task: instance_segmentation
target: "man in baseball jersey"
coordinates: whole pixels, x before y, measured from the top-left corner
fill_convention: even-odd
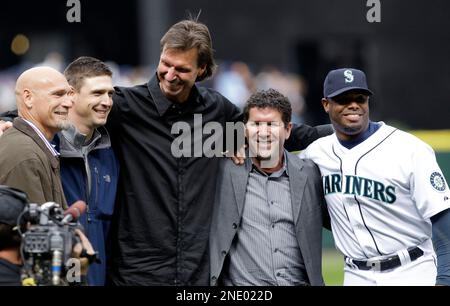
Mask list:
[[[337,249],[345,255],[345,270],[344,285],[450,285],[450,192],[441,170],[436,161],[435,155],[430,146],[413,136],[381,122],[372,122],[369,118],[369,97],[373,94],[368,88],[364,72],[356,69],[346,68],[330,71],[324,82],[324,97],[321,102],[335,130],[334,134],[317,140],[301,153],[301,157],[312,159],[320,168],[324,192],[330,215],[333,233]]]

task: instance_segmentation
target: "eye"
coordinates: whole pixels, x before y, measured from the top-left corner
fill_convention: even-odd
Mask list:
[[[355,101],[358,103],[364,103],[366,101],[366,97],[363,95],[357,95],[359,96],[355,97]]]
[[[181,73],[188,73],[191,71],[189,69],[185,68],[177,68],[177,72],[178,71]]]

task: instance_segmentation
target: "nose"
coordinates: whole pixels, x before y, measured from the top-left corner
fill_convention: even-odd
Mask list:
[[[351,101],[348,105],[347,107],[350,109],[359,109],[360,107],[360,105],[355,101]]]
[[[258,127],[258,135],[261,136],[268,136],[270,133],[270,126],[267,124],[260,124]]]
[[[112,101],[112,97],[111,97],[107,95],[103,100],[102,98],[101,105],[102,106],[106,108],[110,108],[111,107],[113,102]]]
[[[170,67],[168,70],[168,71],[165,77],[167,81],[171,82],[172,81],[176,79],[177,75],[176,76],[176,71],[174,67]]]
[[[66,94],[63,98],[61,105],[66,108],[70,108],[72,107],[74,102],[73,99],[73,95],[69,94]]]

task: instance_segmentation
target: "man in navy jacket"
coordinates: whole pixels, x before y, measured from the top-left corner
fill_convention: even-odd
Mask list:
[[[59,149],[61,161],[61,176],[65,196],[69,204],[81,199],[87,203],[87,209],[80,221],[85,228],[85,232],[94,248],[98,253],[100,263],[92,263],[89,268],[87,279],[89,285],[104,286],[106,270],[106,244],[110,221],[113,212],[119,168],[117,160],[111,147],[109,135],[107,131],[103,126],[106,122],[112,103],[112,97],[114,90],[112,83],[112,72],[106,64],[92,57],[82,57],[69,64],[64,73],[69,83],[74,89],[74,104],[69,114],[72,127],[57,134],[54,140]]]

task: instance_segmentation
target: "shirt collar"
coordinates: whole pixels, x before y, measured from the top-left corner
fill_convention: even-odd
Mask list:
[[[165,97],[159,85],[159,80],[156,73],[148,83],[147,86],[150,93],[156,106],[158,112],[160,116],[163,116],[174,103]],[[203,100],[198,89],[195,83],[191,90],[190,94],[188,103],[192,101],[197,104],[203,103]]]
[[[89,144],[97,142],[101,137],[102,136],[98,129],[95,129],[91,138],[88,142],[87,144],[86,139],[87,141],[87,136],[83,134],[80,133],[74,125],[71,125],[67,130],[63,130],[62,133],[65,138],[66,139],[70,141],[75,148],[80,148]]]
[[[92,138],[86,143],[86,136],[82,134],[72,125],[69,129],[65,130],[60,133],[60,151],[62,157],[82,157],[84,151],[88,153],[93,150],[110,148],[111,144],[109,135],[107,131],[103,126],[95,129]]]
[[[255,171],[263,175],[270,177],[280,177],[286,174],[286,176],[289,176],[287,165],[287,155],[285,150],[283,154],[284,155],[282,168],[275,172],[270,174],[268,174],[264,172],[257,168],[258,167],[254,164],[252,159],[251,158],[252,164],[252,166],[251,171]]]
[[[36,133],[43,141],[46,146],[49,150],[53,156],[57,157],[60,155],[56,150],[53,145],[49,142],[43,134],[32,122],[22,118],[27,124],[31,126]]]
[[[381,124],[376,122],[369,121],[369,124],[367,129],[356,138],[357,139],[347,141],[338,139],[342,146],[346,147],[347,149],[351,149],[356,146],[363,142],[376,132],[381,126]]]

